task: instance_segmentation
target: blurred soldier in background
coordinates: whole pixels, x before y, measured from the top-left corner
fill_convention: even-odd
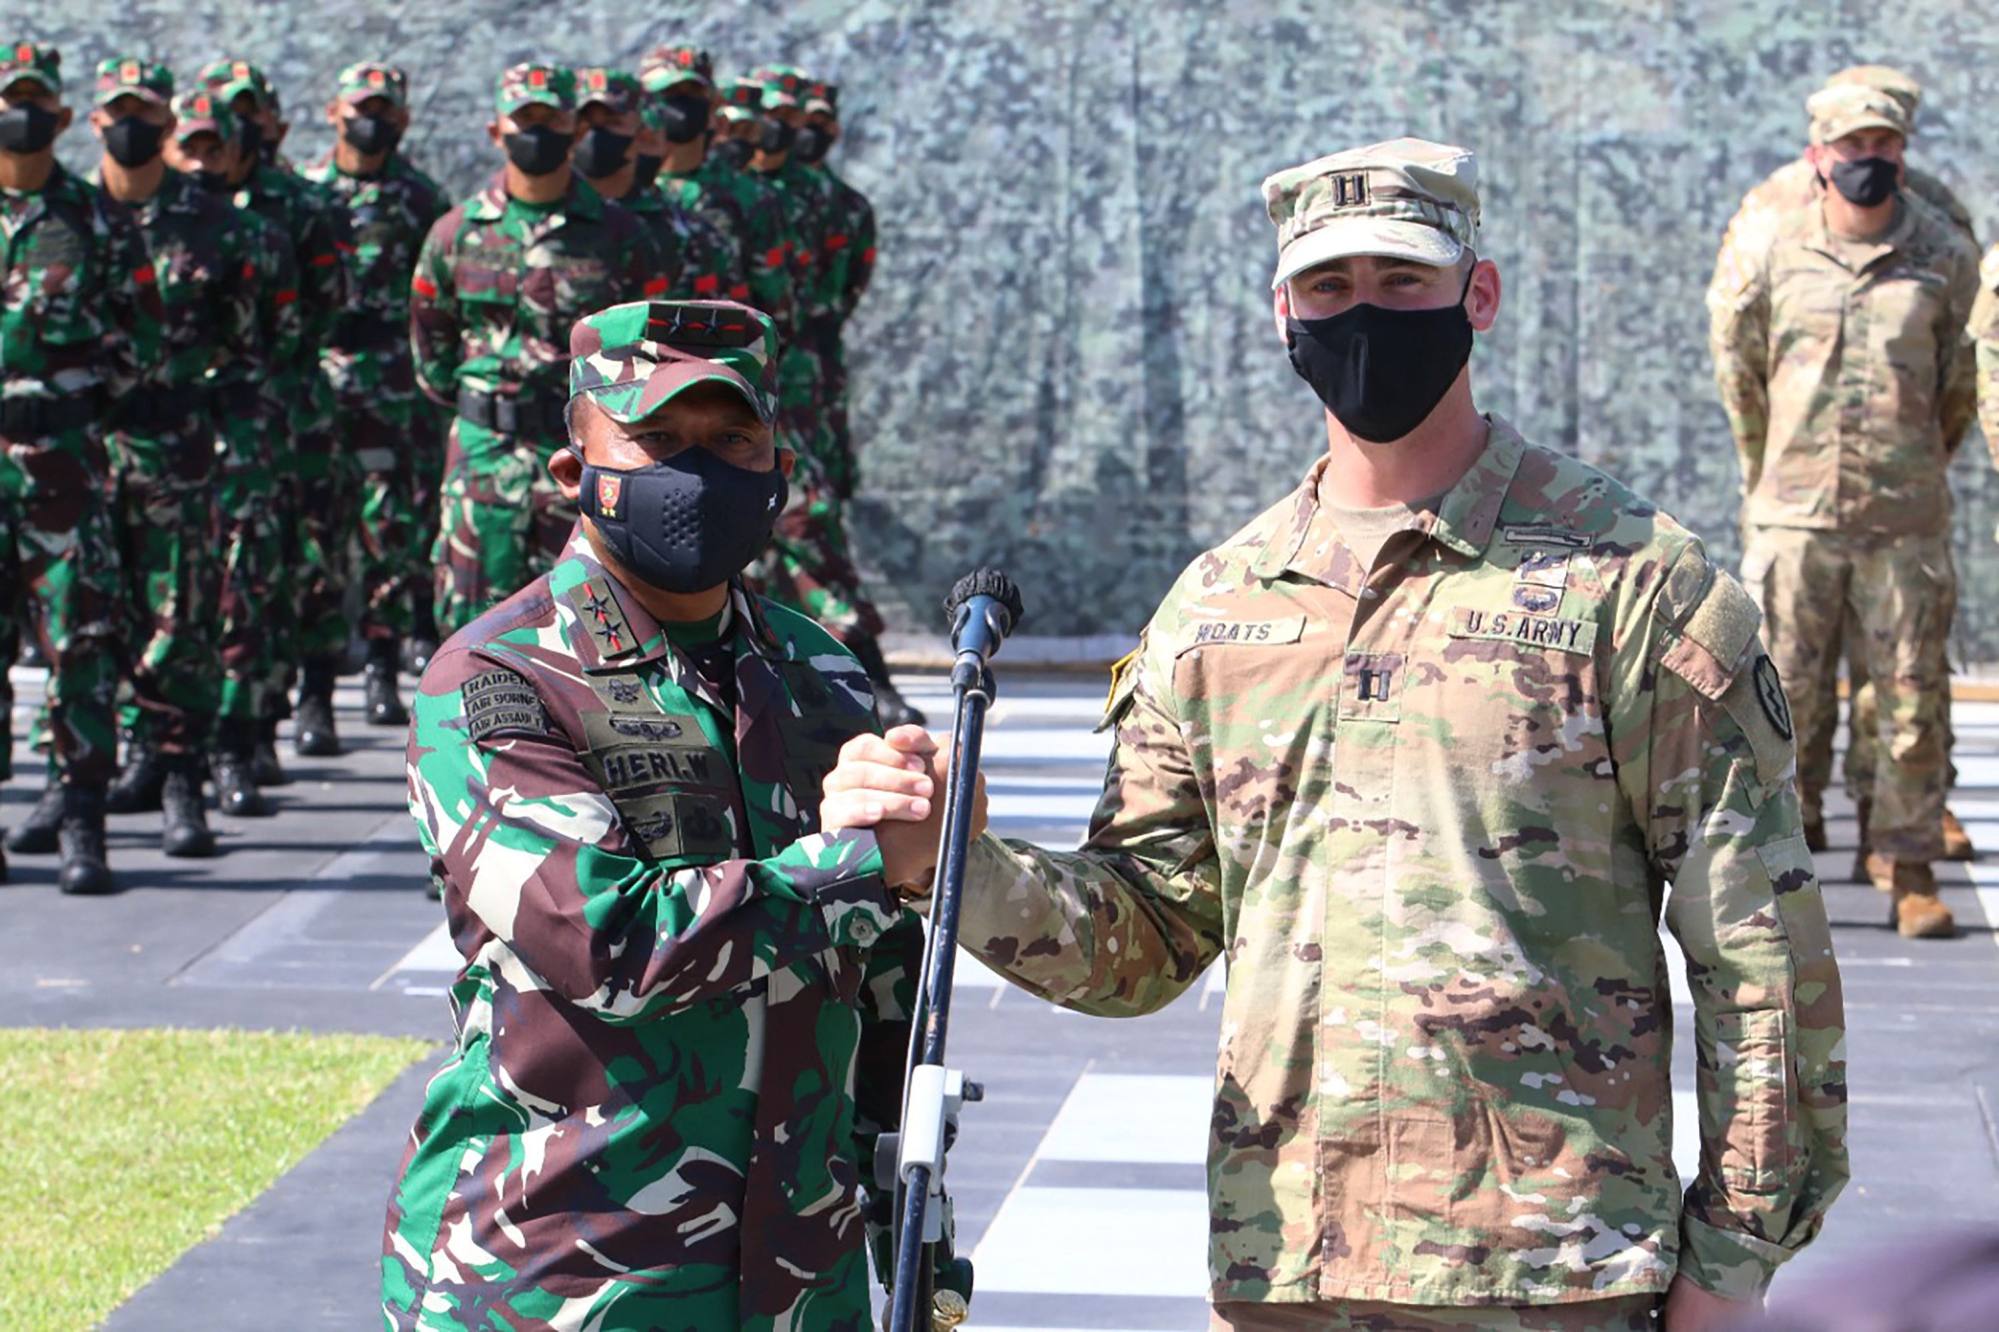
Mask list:
[[[791,155],[824,192],[827,223],[812,307],[803,335],[817,359],[828,435],[831,480],[843,498],[851,498],[859,484],[859,468],[848,416],[844,328],[869,285],[876,258],[875,212],[866,197],[835,172],[826,159],[840,138],[837,86],[823,82],[808,83],[803,106],[806,115]]]
[[[332,325],[320,355],[320,367],[336,398],[336,445],[357,474],[362,636],[366,643],[366,715],[371,724],[401,726],[408,721],[395,684],[406,638],[435,639],[435,624],[429,622],[430,546],[434,532],[437,474],[442,465],[437,411],[417,391],[409,338],[409,278],[424,239],[447,205],[439,186],[398,151],[410,121],[406,75],[398,67],[362,61],[341,71],[326,115],[338,132],[332,150],[301,172],[339,202],[352,242],[348,303]]]
[[[61,851],[60,888],[67,893],[104,893],[116,886],[104,856],[105,792],[116,768],[115,696],[124,660],[119,632],[124,602],[110,505],[104,430],[153,379],[160,351],[160,300],[142,239],[128,212],[56,162],[54,141],[72,123],[73,111],[64,103],[59,51],[24,39],[0,42],[0,234],[6,241],[7,280],[0,288],[0,347],[4,347],[6,391],[0,398],[0,664],[16,661],[24,627],[36,637],[48,666],[49,778],[43,798],[7,843],[15,852]],[[9,731],[0,750],[0,777],[11,776],[12,684],[0,668],[0,721]]]

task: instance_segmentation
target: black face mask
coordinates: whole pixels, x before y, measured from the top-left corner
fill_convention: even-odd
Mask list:
[[[664,132],[669,141],[678,144],[690,143],[705,131],[709,123],[711,107],[708,98],[691,95],[677,95],[662,99],[666,122]]]
[[[1462,302],[1472,280],[1469,273],[1458,303],[1441,309],[1395,310],[1363,303],[1329,319],[1287,320],[1287,340],[1292,366],[1311,386],[1329,410],[1353,436],[1372,443],[1386,443],[1406,436],[1429,416],[1467,362],[1474,333]]]
[[[239,138],[243,159],[253,161],[261,160],[264,147],[264,134],[262,126],[257,122],[245,119],[242,125]]]
[[[585,131],[576,143],[574,158],[576,168],[587,178],[597,179],[613,175],[624,165],[634,139],[633,135],[620,134],[600,126]]]
[[[535,176],[547,175],[559,170],[568,160],[574,137],[544,125],[534,125],[504,136],[505,150],[510,161],[525,174]]]
[[[709,154],[717,161],[729,169],[742,170],[747,166],[752,156],[753,147],[749,141],[742,139],[724,139],[714,143]]]
[[[165,127],[150,123],[136,116],[120,117],[104,129],[103,140],[106,153],[114,161],[125,168],[136,168],[151,162],[160,154]]]
[[[815,125],[806,125],[798,130],[792,155],[806,165],[817,165],[825,159],[833,144],[832,136],[822,127]]]
[[[797,132],[795,127],[771,116],[763,120],[757,148],[763,152],[774,155],[785,153],[790,149],[795,141]]]
[[[398,144],[402,132],[387,118],[379,115],[360,115],[349,118],[342,123],[341,136],[347,144],[363,155],[372,156],[390,151]]]
[[[653,184],[663,166],[664,157],[647,154],[636,154],[634,160],[634,186],[638,189],[645,189]]]
[[[55,138],[59,116],[36,103],[13,107],[0,115],[0,151],[26,155],[39,153],[48,148]]]
[[[232,187],[228,173],[209,170],[196,170],[187,173],[204,191],[218,195],[231,193]]]
[[[617,561],[651,587],[684,594],[716,587],[742,570],[763,550],[789,492],[781,466],[757,473],[728,464],[708,449],[692,445],[670,459],[635,469],[613,469],[584,464],[582,479],[581,504]]]
[[[1831,171],[1831,182],[1840,195],[1857,206],[1870,208],[1886,202],[1898,189],[1899,165],[1882,157],[1869,157],[1835,163]]]

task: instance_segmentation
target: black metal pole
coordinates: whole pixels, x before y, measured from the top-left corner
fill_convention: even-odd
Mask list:
[[[995,688],[991,675],[975,657],[961,656],[951,676],[956,701],[952,757],[927,944],[912,1035],[910,1071],[923,1064],[943,1065],[947,1041],[961,899],[976,794],[985,717]],[[918,1165],[900,1183],[890,1332],[928,1332],[926,1320],[933,1298],[934,1254],[923,1238],[932,1179],[929,1168]]]

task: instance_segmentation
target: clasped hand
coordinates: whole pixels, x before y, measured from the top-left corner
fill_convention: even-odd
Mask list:
[[[824,780],[819,824],[825,832],[846,828],[873,828],[884,861],[884,874],[891,887],[905,890],[928,884],[935,867],[945,801],[949,757],[926,731],[914,725],[894,728],[882,736],[859,735],[842,747],[837,765]],[[976,836],[986,827],[987,799],[982,775],[977,782],[971,835]]]

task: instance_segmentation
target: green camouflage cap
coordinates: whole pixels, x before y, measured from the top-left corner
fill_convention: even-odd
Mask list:
[[[246,92],[251,94],[258,109],[274,108],[277,104],[275,93],[262,70],[250,62],[237,59],[222,59],[203,66],[196,81],[215,93],[221,101],[232,104],[237,97]]]
[[[407,76],[400,68],[374,61],[363,61],[346,66],[336,78],[336,98],[344,102],[358,104],[372,97],[382,97],[398,107],[407,106]]]
[[[567,111],[575,110],[575,79],[573,71],[565,67],[535,62],[524,62],[513,66],[502,73],[496,81],[495,106],[499,114],[508,115],[524,106],[536,103]]]
[[[824,114],[838,118],[838,89],[836,85],[823,81],[816,81],[807,85],[803,103],[804,110],[809,114]]]
[[[95,104],[101,108],[122,96],[131,95],[157,105],[166,105],[172,100],[175,88],[174,76],[168,66],[134,56],[118,56],[101,61],[97,67]]]
[[[0,89],[24,79],[39,83],[50,91],[59,95],[62,91],[60,51],[53,46],[24,40],[15,40],[0,48]]]
[[[736,78],[722,86],[723,104],[716,113],[723,119],[738,120],[752,118],[760,113],[765,103],[765,89],[763,84],[750,78]]]
[[[724,383],[739,391],[764,423],[776,415],[778,342],[774,323],[759,310],[730,301],[641,301],[615,305],[575,322],[570,339],[570,398],[588,395],[614,419],[629,424],[644,419],[687,387],[704,382]]]
[[[809,82],[808,77],[794,65],[765,65],[752,72],[747,81],[761,87],[763,94],[761,104],[763,109],[770,110],[800,106]]]
[[[234,140],[238,132],[237,120],[227,100],[218,89],[197,88],[182,92],[172,99],[172,109],[178,120],[173,132],[176,142],[183,142],[199,133],[214,133],[226,143]]]
[[[1827,81],[1827,88],[1850,84],[1858,84],[1885,93],[1903,106],[1912,124],[1920,104],[1922,92],[1919,82],[1902,70],[1884,65],[1857,65],[1837,71]]]
[[[1438,267],[1452,266],[1476,242],[1480,216],[1475,154],[1468,150],[1409,137],[1326,156],[1268,177],[1262,187],[1269,215],[1278,228],[1279,256],[1272,289],[1305,270],[1343,257],[1366,256],[1400,258]]]
[[[1862,129],[1877,128],[1888,129],[1906,138],[1911,134],[1912,110],[1891,93],[1860,83],[1830,85],[1813,94],[1805,103],[1811,122],[1810,134],[1813,143],[1829,143]]]
[[[619,115],[640,110],[644,99],[644,88],[637,77],[625,71],[599,67],[583,67],[574,71],[577,110],[593,104],[602,104]]]
[[[706,52],[688,44],[661,44],[646,52],[640,63],[640,77],[643,87],[649,92],[659,92],[678,83],[693,81],[711,89],[715,86],[713,58]]]

